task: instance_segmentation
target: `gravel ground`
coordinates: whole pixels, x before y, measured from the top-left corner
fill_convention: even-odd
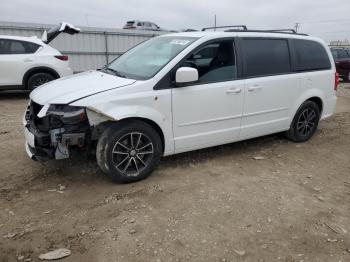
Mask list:
[[[99,170],[95,161],[87,161],[83,158],[60,162],[50,162],[43,164],[32,161],[25,155],[21,119],[29,94],[0,92],[0,261],[39,261],[38,255],[59,248],[69,248],[71,255],[61,260],[66,262],[105,261],[285,261],[300,261],[345,262],[350,260],[350,84],[343,84],[338,93],[339,97],[336,114],[322,123],[313,139],[303,144],[290,143],[280,134],[174,156],[163,159],[160,166],[149,179],[133,184],[123,185],[111,183]],[[254,160],[259,155],[262,160]]]

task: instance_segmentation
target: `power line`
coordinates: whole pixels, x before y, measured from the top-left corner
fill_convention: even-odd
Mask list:
[[[306,21],[300,22],[303,24],[319,23],[324,23],[333,22],[348,21],[350,22],[350,19],[333,19],[331,20],[326,20]]]

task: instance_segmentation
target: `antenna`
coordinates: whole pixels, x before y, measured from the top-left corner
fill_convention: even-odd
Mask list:
[[[295,28],[295,32],[298,33],[298,31],[301,25],[300,23],[295,23],[295,27],[293,28]]]

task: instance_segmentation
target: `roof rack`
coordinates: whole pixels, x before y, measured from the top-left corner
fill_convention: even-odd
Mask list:
[[[234,30],[241,31],[246,31],[248,30],[246,25],[235,25],[231,26],[227,26],[211,27],[203,28],[202,31],[206,31],[207,30],[212,29],[216,30],[214,29],[227,28],[242,28],[239,30],[240,29],[236,29]]]
[[[299,35],[304,36],[308,36],[307,34],[299,33],[298,34],[295,30],[291,29],[273,30],[244,30],[246,31],[231,29],[230,30],[226,30],[223,32],[245,32],[262,33],[271,33],[286,34]]]
[[[225,32],[246,32],[265,33],[274,33],[291,34],[307,36],[307,34],[304,34],[296,32],[296,30],[292,29],[280,29],[262,30],[248,30],[247,26],[245,25],[235,25],[231,26],[225,26],[211,27],[203,28],[202,31],[204,31],[212,29],[217,30],[215,29],[231,28],[224,31]]]
[[[293,34],[297,34],[297,32],[293,29],[275,29],[271,30],[265,30],[268,32],[275,32],[282,33],[280,32],[288,33],[288,32]]]

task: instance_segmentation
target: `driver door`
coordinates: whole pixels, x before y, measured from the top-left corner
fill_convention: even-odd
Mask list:
[[[176,153],[192,150],[228,143],[239,139],[243,107],[244,89],[244,80],[237,80],[237,71],[234,47],[234,42],[225,40],[203,46],[200,50],[190,55],[189,59],[184,62],[182,66],[187,66],[191,65],[199,70],[199,81],[195,83],[180,87],[172,88],[173,128]],[[205,57],[206,62],[201,58],[201,53],[212,54]],[[213,51],[213,44],[219,46]],[[210,47],[211,52],[208,51]]]

